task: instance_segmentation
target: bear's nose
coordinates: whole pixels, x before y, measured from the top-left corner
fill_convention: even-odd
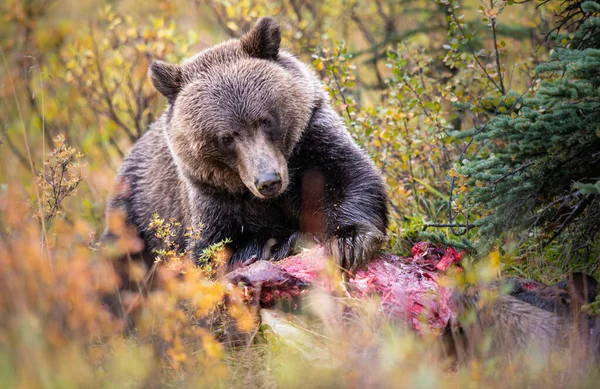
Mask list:
[[[277,194],[281,188],[281,178],[279,173],[269,173],[265,174],[260,174],[256,180],[255,185],[258,191],[263,195],[268,197],[273,196]]]

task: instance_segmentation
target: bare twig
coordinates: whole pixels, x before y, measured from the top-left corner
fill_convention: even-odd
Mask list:
[[[472,224],[466,223],[467,224],[453,223],[428,223],[423,226],[423,231],[430,227],[443,228],[465,228],[466,231],[469,231],[471,229],[476,228],[476,226]],[[463,236],[464,233],[459,234]],[[456,235],[458,234],[453,234]]]
[[[111,95],[105,83],[102,66],[99,59],[100,55],[97,43],[94,35],[92,22],[89,26],[93,50],[96,68],[97,68],[100,86],[103,93],[103,99],[107,106],[108,110],[107,116],[124,131],[129,138],[131,142],[135,142],[137,138],[125,124],[121,120],[115,111]]]
[[[385,85],[384,80],[378,68],[378,63],[379,57],[377,48],[378,44],[376,40],[369,30],[355,11],[353,7],[350,14],[351,19],[355,22],[362,34],[369,43],[374,50],[374,55],[372,60],[372,64],[374,72],[376,76],[379,88],[383,89]]]
[[[7,134],[5,139],[8,146],[11,152],[25,168],[29,168],[30,167],[29,162],[27,158],[18,148]]]
[[[496,16],[492,15],[490,18],[491,24],[491,28],[493,39],[495,57],[498,77],[499,79],[499,84],[500,92],[505,96],[506,92],[504,85],[502,73],[501,69],[500,58],[497,42],[496,29]],[[494,9],[494,0],[490,0],[490,9]]]
[[[230,28],[218,9],[217,5],[212,2],[207,2],[210,10],[211,8],[213,15],[214,15],[217,22],[224,31],[232,38],[239,38],[239,34],[237,32]]]
[[[10,69],[8,65],[4,51],[2,47],[0,47],[0,52],[2,56],[3,62],[9,77],[11,89],[15,102],[22,129],[25,147],[27,154],[30,169],[33,176],[35,176],[35,168],[30,148],[29,141],[21,108],[14,83],[12,80]],[[41,217],[42,239],[40,243],[42,247],[46,246],[47,252],[49,256],[49,251],[47,247],[44,243],[47,239],[47,235],[45,221]],[[40,191],[36,184],[34,185],[38,206],[39,212],[43,214],[43,207],[40,194]]]
[[[6,139],[8,129],[8,125],[7,123],[2,131],[1,129],[0,136],[0,144],[1,146],[4,142],[5,137]]]
[[[562,223],[557,231],[553,235],[546,243],[546,245],[550,244],[554,240],[579,216],[584,212],[587,207],[592,201],[596,195],[588,195],[583,197],[583,198],[568,215],[568,216]]]

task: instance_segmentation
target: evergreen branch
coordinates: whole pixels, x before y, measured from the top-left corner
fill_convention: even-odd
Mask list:
[[[534,162],[532,161],[530,162],[529,162],[512,171],[505,173],[504,175],[497,179],[492,182],[494,185],[508,177],[517,173],[521,171],[534,164]]]

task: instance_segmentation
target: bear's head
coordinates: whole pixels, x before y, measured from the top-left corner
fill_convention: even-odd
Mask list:
[[[289,184],[287,161],[309,122],[315,98],[314,76],[297,60],[288,54],[280,51],[281,34],[279,25],[273,18],[263,18],[245,35],[205,50],[180,64],[169,64],[159,61],[153,62],[149,70],[149,76],[155,88],[169,100],[165,128],[167,141],[180,171],[191,180],[237,193],[249,190],[258,198],[272,198],[284,192]]]

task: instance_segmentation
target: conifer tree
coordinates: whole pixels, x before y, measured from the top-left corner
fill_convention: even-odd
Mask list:
[[[469,135],[484,145],[481,153],[457,170],[469,178],[475,203],[489,211],[489,215],[478,221],[482,236],[495,237],[509,230],[523,235],[535,228],[542,232],[544,243],[549,243],[569,232],[569,252],[577,256],[582,253],[588,258],[594,246],[597,251],[600,226],[600,3],[593,1],[569,1],[564,11],[562,27],[574,29],[571,33],[555,34],[558,44],[549,62],[538,65],[537,72],[541,80],[539,88],[532,97],[522,99],[511,109],[500,109],[501,114],[495,117],[484,127],[471,131]]]

